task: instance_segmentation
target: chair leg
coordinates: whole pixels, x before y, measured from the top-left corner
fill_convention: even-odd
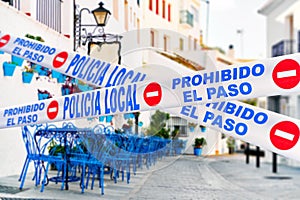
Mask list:
[[[23,188],[26,177],[27,171],[29,166],[30,160],[28,160],[28,163],[27,161],[25,167],[24,165],[25,169],[24,167],[24,172],[22,173],[21,182],[19,189],[22,190],[22,188]]]
[[[68,168],[67,163],[65,163],[64,162],[63,167],[62,176],[63,174],[62,181],[61,190],[64,190],[64,186],[66,178],[67,166]]]
[[[25,167],[29,161],[28,156],[27,154],[22,170],[20,176],[18,180],[19,181],[23,180],[22,179],[23,173],[24,175]]]
[[[41,187],[40,192],[43,192],[44,190],[45,185],[47,177],[49,167],[50,163],[48,161],[46,167],[44,174],[44,176]]]
[[[88,167],[87,178],[85,188],[88,189],[88,186],[91,172],[90,167]]]
[[[99,179],[100,179],[101,190],[101,194],[104,195],[104,167],[102,167],[100,171],[100,175]]]
[[[81,186],[82,192],[80,193],[84,193],[85,184],[84,184],[85,170],[85,164],[82,165],[82,170],[81,175],[82,173],[81,180]]]

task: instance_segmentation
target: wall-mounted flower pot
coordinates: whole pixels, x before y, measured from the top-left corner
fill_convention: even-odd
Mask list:
[[[13,76],[16,66],[16,64],[12,63],[4,62],[3,64],[3,68],[4,76]]]
[[[52,78],[59,78],[61,75],[61,73],[54,70],[52,70]]]
[[[26,84],[31,83],[32,79],[34,74],[30,72],[22,72],[22,79],[23,83],[28,83]]]
[[[194,132],[195,128],[192,126],[189,127],[190,132]]]
[[[111,115],[107,116],[106,117],[106,122],[109,123],[112,121],[113,117],[114,116],[109,116]]]
[[[49,94],[45,93],[38,93],[38,100],[42,100],[47,99],[49,98]]]
[[[200,127],[201,131],[202,132],[206,132],[206,127]]]
[[[11,55],[11,61],[17,65],[18,66],[22,66],[24,59],[13,55]]]
[[[0,51],[0,54],[4,54],[4,51]]]
[[[64,83],[66,78],[66,76],[62,74],[59,74],[61,75],[57,78],[57,82],[60,83]]]
[[[49,74],[49,69],[44,67],[41,67],[41,70],[38,72],[39,76],[48,76]]]
[[[105,116],[100,116],[99,119],[100,122],[104,122],[105,118]]]
[[[61,88],[62,94],[62,96],[67,95],[71,94],[70,93],[70,89],[68,88],[63,87]]]
[[[35,72],[39,73],[41,70],[42,66],[40,65],[36,65],[38,64],[34,65],[34,68]]]

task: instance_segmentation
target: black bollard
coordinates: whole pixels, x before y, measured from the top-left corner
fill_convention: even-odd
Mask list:
[[[260,166],[260,148],[258,145],[256,148],[256,167],[259,168]]]
[[[249,164],[249,156],[250,144],[248,143],[246,143],[246,150],[245,148],[246,156],[246,164]]]

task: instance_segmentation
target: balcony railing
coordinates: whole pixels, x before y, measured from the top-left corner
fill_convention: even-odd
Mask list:
[[[290,54],[297,52],[296,51],[295,41],[293,40],[281,40],[281,41],[272,46],[272,57],[280,56]]]
[[[61,33],[61,18],[62,14],[61,13],[61,9],[63,1],[61,0],[36,0],[37,10],[37,21],[38,21],[44,24],[58,32]]]
[[[187,10],[181,10],[180,13],[180,24],[187,24],[192,27],[193,27],[194,23],[194,17],[192,13],[191,13]]]

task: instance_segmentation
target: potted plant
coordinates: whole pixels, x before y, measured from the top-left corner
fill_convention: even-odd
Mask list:
[[[199,138],[195,138],[194,145],[193,144],[194,148],[194,155],[199,156],[202,154],[202,150],[203,146],[205,146],[207,143],[205,138],[203,137]]]
[[[189,122],[188,125],[191,132],[194,132],[195,128],[197,125],[198,124]]]
[[[30,67],[31,66],[26,66],[25,65],[24,70],[22,73],[22,79],[23,83],[30,83],[32,80],[34,73],[33,75],[34,71],[35,70]]]
[[[11,55],[11,61],[17,65],[18,66],[22,66],[24,59],[16,56],[15,55]]]
[[[206,130],[206,126],[202,125],[200,125],[201,132],[205,132]]]
[[[57,71],[53,70],[51,72],[52,78],[59,78],[61,75],[61,73]]]
[[[3,68],[4,76],[13,76],[16,66],[16,63],[10,62],[3,62]]]

